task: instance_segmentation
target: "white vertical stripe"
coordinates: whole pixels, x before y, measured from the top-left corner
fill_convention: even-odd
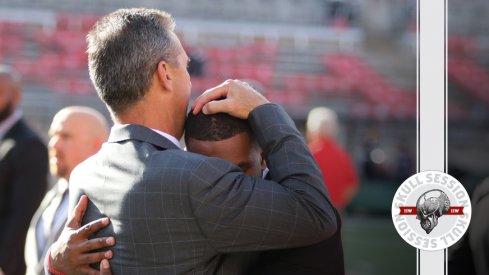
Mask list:
[[[418,43],[418,133],[418,172],[430,170],[445,171],[446,167],[446,136],[445,131],[446,105],[446,82],[445,28],[446,0],[418,0]],[[437,251],[425,251],[419,250],[418,275],[445,275],[445,254],[443,250]]]

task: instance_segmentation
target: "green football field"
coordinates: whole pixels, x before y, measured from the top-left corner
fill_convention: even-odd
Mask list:
[[[405,243],[403,239],[398,235],[390,218],[346,217],[343,222],[343,240],[346,271],[346,275],[393,275],[411,275],[416,274],[416,249]]]

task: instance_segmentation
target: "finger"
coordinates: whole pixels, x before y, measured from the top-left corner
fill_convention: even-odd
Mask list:
[[[218,99],[224,97],[226,97],[228,89],[227,87],[223,86],[219,86],[214,88],[210,89],[205,92],[195,100],[193,105],[192,106],[193,114],[195,115],[199,113],[202,110],[203,106],[204,106],[213,100]]]
[[[79,200],[77,204],[68,218],[68,220],[66,224],[67,226],[72,228],[77,229],[81,226],[82,220],[86,211],[88,203],[88,198],[86,195],[82,195]]]
[[[83,254],[78,258],[78,262],[77,263],[81,265],[98,263],[104,259],[111,259],[113,256],[113,252],[110,250],[106,251],[96,252],[91,253],[87,253]]]
[[[101,238],[97,238],[86,241],[81,245],[80,246],[80,251],[83,252],[93,251],[92,250],[113,246],[115,243],[115,238],[113,237],[103,237]]]
[[[205,91],[199,96],[198,96],[194,102],[191,107],[193,109],[200,103],[205,101],[208,96],[209,93],[214,92],[214,90],[219,89],[221,89],[229,84],[229,83],[234,80],[228,79],[222,83]],[[223,97],[222,93],[220,97]]]
[[[91,222],[78,229],[76,235],[82,238],[87,238],[92,234],[107,226],[110,223],[109,218],[105,217]]]
[[[100,266],[100,275],[110,275],[112,274],[109,262],[107,259],[105,259],[101,261]]]
[[[212,101],[227,96],[229,89],[229,82],[232,80],[228,80],[217,86],[215,87],[205,91],[203,94],[196,98],[196,99],[192,105],[193,115],[197,114],[202,110],[203,106]]]
[[[76,274],[93,275],[97,275],[101,274],[99,270],[92,268],[87,265],[88,266],[79,267],[77,270]]]
[[[207,115],[219,113],[229,109],[228,104],[229,106],[229,101],[227,100],[222,100],[220,101],[212,101],[203,106],[202,112]]]

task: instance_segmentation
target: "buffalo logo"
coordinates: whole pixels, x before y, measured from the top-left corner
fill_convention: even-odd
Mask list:
[[[447,195],[442,191],[438,189],[434,189],[426,192],[421,195],[418,199],[416,205],[416,218],[420,220],[420,224],[423,229],[428,235],[438,224],[438,219],[443,215],[448,213],[450,206],[450,201]]]

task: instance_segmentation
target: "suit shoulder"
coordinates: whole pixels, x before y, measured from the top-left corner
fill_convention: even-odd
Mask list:
[[[0,145],[0,156],[4,157],[9,155],[15,159],[30,159],[32,163],[32,161],[38,160],[47,163],[48,159],[48,152],[46,144],[36,135],[32,131],[32,134],[22,134],[15,136],[11,136],[10,138],[4,139]]]
[[[33,140],[42,141],[42,140],[38,134],[22,119],[15,123],[12,127],[9,131],[8,131],[6,135],[20,141],[29,140]]]
[[[176,150],[170,149],[153,154],[149,163],[150,170],[152,167],[159,171],[163,166],[166,171],[178,171],[182,172],[181,176],[191,182],[195,182],[196,178],[204,178],[211,181],[215,181],[219,178],[233,170],[233,168],[239,170],[239,168],[231,163],[223,159],[206,156],[181,150]]]
[[[172,149],[168,149],[166,150],[153,152],[150,159],[150,163],[160,163],[158,164],[164,163],[170,166],[179,166],[177,167],[192,169],[199,166],[203,162],[209,159],[208,157],[198,154],[182,150]]]

